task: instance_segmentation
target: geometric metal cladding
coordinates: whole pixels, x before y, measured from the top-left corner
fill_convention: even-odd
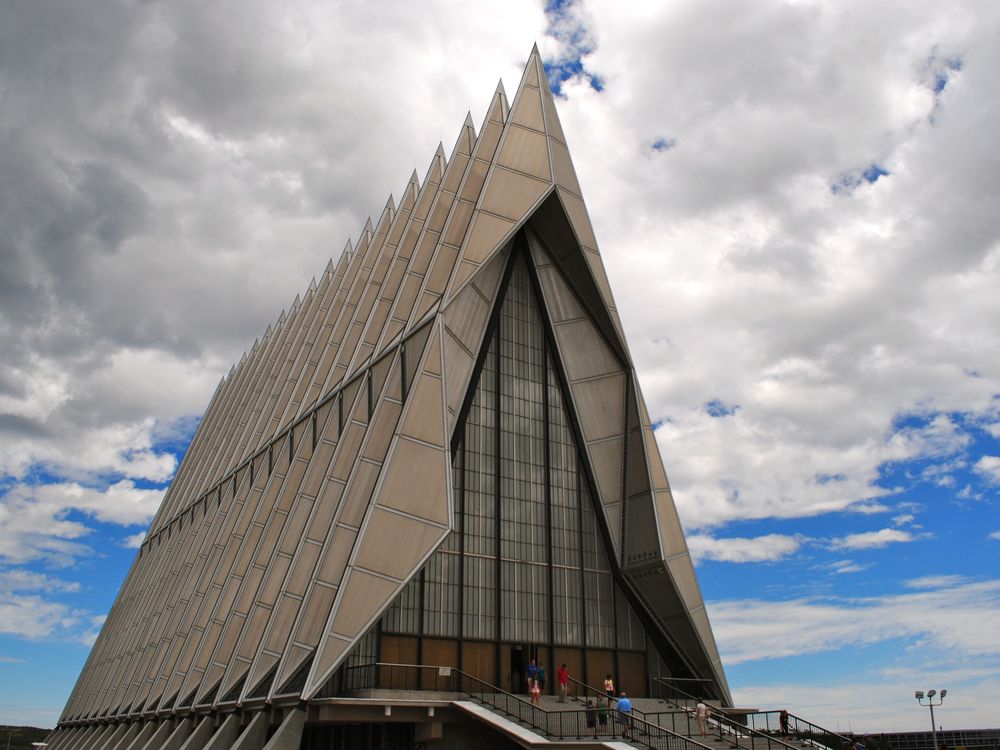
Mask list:
[[[468,118],[448,158],[440,146],[422,182],[414,172],[398,204],[390,197],[383,211],[252,347],[219,385],[61,715],[60,726],[106,720],[137,720],[192,709],[256,704],[292,691],[306,701],[318,691],[452,530],[454,511],[450,445],[516,234],[526,241],[596,492],[618,569],[658,631],[694,675],[712,682],[718,694],[731,704],[727,683],[591,225],[541,62],[534,48],[511,106],[499,85],[479,133]]]

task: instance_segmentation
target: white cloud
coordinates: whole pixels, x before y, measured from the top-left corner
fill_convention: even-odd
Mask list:
[[[949,460],[970,445],[964,421],[945,414],[973,415],[997,435],[1000,256],[1000,156],[983,134],[999,130],[997,8],[889,2],[847,7],[836,3],[628,3],[594,0],[570,8],[562,30],[590,44],[584,67],[605,81],[600,94],[582,77],[566,82],[559,107],[652,417],[671,419],[657,433],[684,523],[698,529],[741,518],[796,517],[845,510],[887,512],[886,499],[907,488],[883,486],[884,466],[922,458]],[[201,413],[220,375],[339,248],[416,168],[422,174],[438,139],[454,139],[469,104],[478,123],[499,73],[512,91],[532,37],[553,60],[567,51],[546,34],[541,2],[513,2],[494,7],[436,0],[423,4],[225,1],[208,4],[114,5],[96,25],[89,6],[71,3],[33,16],[30,3],[0,27],[34,30],[3,36],[5,116],[0,124],[0,174],[17,187],[1,200],[0,391],[0,474],[22,477],[39,464],[63,478],[54,490],[19,489],[0,500],[0,549],[5,559],[67,561],[86,551],[87,523],[66,519],[68,507],[112,523],[147,517],[154,498],[131,486],[92,491],[101,476],[164,481],[176,463],[156,445],[164,424]],[[832,184],[875,163],[891,174],[834,195]],[[707,554],[747,557],[744,541],[706,541]],[[740,408],[722,419],[703,408],[714,400]],[[676,145],[660,153],[650,147],[660,137]],[[932,90],[938,75],[948,76],[944,92]]]
[[[146,531],[142,531],[125,538],[122,542],[122,546],[132,549],[138,549],[144,540],[146,535]]]
[[[44,558],[58,564],[67,564],[73,559],[90,551],[82,541],[92,529],[80,521],[67,519],[67,514],[74,509],[99,521],[126,526],[149,523],[163,497],[163,490],[138,489],[131,480],[124,479],[100,490],[82,486],[76,483],[62,483],[32,486],[16,485],[0,498],[0,560],[15,563]]]
[[[964,576],[958,575],[930,575],[904,581],[904,585],[909,588],[928,589],[948,587],[952,587],[960,584],[966,580]]]
[[[709,602],[709,611],[724,663],[731,665],[751,661],[814,653],[899,638],[929,643],[938,648],[967,656],[1000,656],[1000,641],[996,637],[994,624],[1000,617],[1000,580],[943,586],[910,593],[858,599],[801,599],[778,601],[747,599]]]
[[[989,535],[989,539],[1000,540],[1000,530],[993,532]]]
[[[893,524],[897,526],[905,525],[911,523],[916,517],[912,514],[901,514],[893,517],[892,520]]]
[[[909,532],[896,529],[885,528],[877,531],[865,532],[848,535],[844,537],[832,540],[830,544],[831,549],[866,549],[881,548],[893,543],[902,543],[914,541],[918,538]]]
[[[15,592],[36,591],[74,593],[80,590],[80,583],[67,581],[34,571],[18,568],[0,570],[0,594],[7,594]]]
[[[993,456],[987,455],[981,457],[974,465],[974,470],[989,482],[996,484],[1000,483],[1000,456]]]
[[[967,430],[944,413],[990,414],[1000,369],[1000,334],[988,323],[997,315],[998,219],[988,206],[1000,193],[994,181],[980,179],[983,164],[998,161],[974,136],[985,125],[1000,127],[1000,106],[981,104],[992,88],[997,55],[989,41],[998,22],[924,3],[918,15],[891,4],[863,10],[865,33],[859,36],[856,15],[834,4],[767,4],[751,8],[721,2],[653,7],[593,1],[579,11],[596,45],[583,64],[606,83],[598,94],[583,77],[564,86],[563,120],[653,419],[670,418],[657,433],[684,522],[691,529],[739,518],[790,517],[838,510],[892,493],[880,484],[885,463],[949,456],[969,445]],[[845,197],[829,189],[837,176],[877,162],[892,174]],[[741,407],[727,418],[713,418],[701,406],[714,399]],[[648,146],[662,136],[677,145],[660,153]],[[934,94],[931,77],[949,75],[945,91]],[[948,70],[946,58],[962,57],[962,71]],[[949,237],[967,237],[958,253]]]
[[[946,686],[953,697],[938,714],[943,725],[949,728],[987,728],[995,725],[995,707],[1000,699],[1000,681],[995,679],[996,672],[993,668],[986,670],[949,669],[927,670],[900,670],[893,674],[864,673],[847,682],[830,684],[827,680],[813,683],[785,681],[777,684],[740,686],[733,693],[738,705],[753,706],[786,707],[791,713],[838,732],[871,733],[886,731],[927,731],[927,710],[920,710],[913,698],[913,689],[937,685]]]
[[[38,595],[6,595],[0,596],[0,633],[20,636],[35,639],[45,638],[75,630],[81,623],[80,615],[64,604],[48,600]]]
[[[490,8],[443,0],[416,5],[346,2],[328,6],[297,0],[278,8],[260,0],[226,0],[211,7],[117,6],[95,25],[86,8],[69,3],[53,11],[1,11],[0,27],[34,30],[5,36],[4,121],[0,128],[0,173],[19,188],[0,201],[4,290],[0,303],[0,472],[20,477],[37,464],[84,483],[106,473],[160,481],[173,472],[173,459],[149,444],[154,422],[201,414],[219,378],[308,283],[394,191],[398,199],[413,167],[423,176],[438,141],[456,138],[469,105],[480,122],[500,74],[513,87],[534,38],[546,45],[544,8],[532,0],[517,0]],[[72,63],[62,54],[69,47],[81,53]]]
[[[868,568],[868,565],[861,565],[850,559],[832,562],[828,567],[836,574],[847,574],[860,572]]]
[[[770,534],[752,538],[716,538],[704,535],[690,535],[687,539],[688,547],[694,561],[709,560],[740,563],[757,562],[774,562],[795,553],[800,547],[802,542],[798,537],[776,534]]]

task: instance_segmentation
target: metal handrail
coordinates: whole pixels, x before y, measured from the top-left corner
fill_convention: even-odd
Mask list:
[[[584,688],[586,697],[587,691],[594,695],[598,700],[605,699],[609,699],[616,702],[612,705],[616,705],[620,699],[619,696],[609,696],[602,690],[576,679],[569,677],[569,681],[580,687]],[[645,712],[637,708],[633,707],[631,713],[640,715],[646,721],[646,716],[650,715],[650,712]],[[582,698],[574,693],[573,698],[582,703],[587,697]],[[612,707],[609,700],[609,708]]]
[[[598,736],[599,727],[586,727],[587,710],[568,710],[549,711],[518,696],[453,667],[376,662],[372,664],[349,668],[345,673],[345,683],[351,685],[350,689],[375,689],[381,687],[409,690],[413,686],[431,685],[423,688],[464,694],[550,736],[562,739]],[[630,735],[630,739],[655,750],[711,750],[706,745],[636,716],[625,716],[608,708],[610,737]],[[402,675],[405,686],[401,689],[395,682]]]
[[[736,721],[727,716],[724,711],[707,706],[708,710],[707,723],[714,723],[719,730],[719,738],[724,739],[723,734],[730,734],[739,747],[739,740],[746,736],[750,738],[751,747],[754,747],[753,738],[759,738],[765,741],[769,750],[774,750],[774,746],[788,750],[800,750],[794,746],[770,734]],[[689,699],[696,702],[698,699],[686,692],[672,686],[667,686]],[[690,711],[686,707],[682,707],[673,699],[668,697],[664,699],[686,712]],[[655,682],[663,683],[662,678],[654,678]]]
[[[759,731],[770,732],[780,732],[784,734],[792,734],[799,738],[808,740],[814,745],[818,744],[837,750],[847,750],[852,745],[852,740],[832,730],[827,729],[786,711],[787,720],[785,728],[781,726],[781,711],[758,711],[746,714],[748,725],[752,722],[756,724],[758,719],[762,720],[765,728]],[[773,728],[776,722],[777,729]],[[833,741],[824,741],[828,738]]]

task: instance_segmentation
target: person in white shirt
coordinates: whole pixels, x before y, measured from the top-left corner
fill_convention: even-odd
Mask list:
[[[699,698],[695,708],[695,717],[698,723],[700,734],[703,737],[707,736],[707,731],[708,709],[707,705]]]

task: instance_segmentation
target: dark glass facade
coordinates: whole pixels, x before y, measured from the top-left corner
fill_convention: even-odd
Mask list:
[[[463,423],[452,446],[457,533],[452,534],[380,620],[381,659],[455,666],[508,689],[519,689],[524,666],[533,657],[547,665],[552,687],[556,665],[567,662],[572,676],[598,686],[609,671],[619,677],[618,683],[636,693],[646,693],[647,643],[644,628],[614,578],[561,379],[554,361],[527,260],[519,253],[512,262],[498,315],[490,330]]]

